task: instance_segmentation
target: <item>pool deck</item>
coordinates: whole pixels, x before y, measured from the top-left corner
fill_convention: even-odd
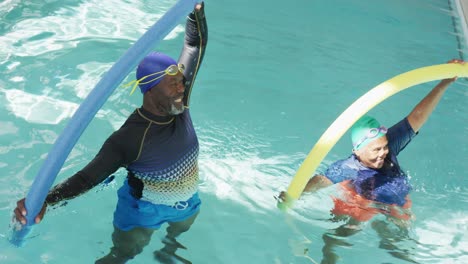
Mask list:
[[[468,21],[468,0],[459,0],[460,6],[461,11],[460,9],[461,14],[465,17],[464,18],[465,22]]]
[[[456,7],[456,11],[458,16],[460,20],[461,33],[463,37],[464,40],[462,45],[466,48],[460,47],[460,55],[463,59],[462,50],[467,48],[468,46],[468,0],[454,0]]]
[[[468,31],[468,0],[454,0],[456,1],[456,5],[459,13],[460,18],[462,21],[462,25],[465,36],[466,37],[468,37],[467,35]]]

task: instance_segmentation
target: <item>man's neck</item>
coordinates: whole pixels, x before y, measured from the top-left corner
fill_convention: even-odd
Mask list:
[[[167,114],[166,114],[161,111],[159,111],[155,104],[146,96],[144,96],[143,101],[143,103],[142,108],[143,108],[147,111],[157,116],[167,116]]]

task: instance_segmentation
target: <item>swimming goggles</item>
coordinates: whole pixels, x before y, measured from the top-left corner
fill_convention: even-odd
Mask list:
[[[128,87],[131,85],[133,85],[130,95],[133,94],[133,93],[138,85],[142,84],[142,85],[150,83],[167,75],[174,76],[178,74],[178,72],[179,72],[183,73],[185,69],[185,65],[183,64],[176,64],[178,65],[173,64],[173,65],[168,66],[165,70],[149,74],[137,80],[132,81],[124,85],[123,87]],[[153,76],[158,76],[148,80],[146,79],[151,77]]]
[[[366,135],[365,135],[358,141],[353,145],[354,149],[356,149],[363,143],[368,139],[372,139],[378,136],[380,134],[378,133],[386,134],[388,130],[387,129],[386,127],[382,126],[378,127],[380,128],[373,128],[369,129]]]

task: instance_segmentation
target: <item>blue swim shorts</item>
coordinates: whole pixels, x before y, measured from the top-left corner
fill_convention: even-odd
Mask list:
[[[121,230],[128,231],[136,227],[140,227],[158,229],[163,224],[167,222],[179,222],[187,219],[199,211],[201,203],[197,192],[189,200],[180,203],[183,205],[171,206],[163,205],[159,204],[155,204],[135,198],[131,193],[131,189],[126,180],[124,184],[118,191],[118,201],[116,209],[114,213],[114,225]]]

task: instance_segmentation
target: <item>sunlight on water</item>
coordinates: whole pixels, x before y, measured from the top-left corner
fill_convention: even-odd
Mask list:
[[[9,58],[9,54],[22,57],[29,56],[37,56],[55,51],[75,48],[84,41],[101,39],[105,42],[114,39],[122,39],[135,41],[163,14],[173,1],[160,1],[156,4],[149,5],[148,10],[154,9],[158,6],[167,8],[159,9],[159,12],[144,13],[141,1],[114,1],[93,1],[83,2],[76,6],[67,6],[60,8],[52,14],[39,18],[24,19],[15,24],[14,30],[0,37],[3,48],[0,52],[0,62],[4,62]],[[183,26],[179,25],[164,39],[172,39],[184,30]],[[4,2],[3,6],[14,6],[13,0],[10,4]]]
[[[280,156],[261,158],[259,150],[268,148],[268,143],[259,141],[258,138],[248,134],[244,134],[241,130],[235,128],[217,127],[213,125],[209,125],[210,129],[208,130],[201,128],[200,133],[202,159],[200,162],[200,173],[202,177],[201,189],[206,192],[213,192],[219,199],[228,200],[241,204],[255,211],[275,210],[275,203],[272,203],[273,198],[288,181],[289,176],[295,172],[291,166],[291,160],[298,160],[303,157]]]
[[[65,119],[71,117],[78,107],[77,104],[54,99],[43,95],[36,96],[20,90],[6,90],[6,98],[8,101],[9,110],[17,116],[31,123],[50,124],[57,124],[61,122]]]
[[[286,213],[278,210],[275,196],[285,189],[317,139],[344,109],[373,86],[397,74],[419,67],[442,63],[460,54],[455,38],[464,37],[453,30],[452,15],[457,18],[444,1],[321,1],[299,0],[292,5],[267,1],[217,1],[207,1],[206,9],[210,32],[208,49],[191,98],[191,112],[200,142],[200,193],[203,203],[200,215],[192,229],[180,238],[189,249],[182,253],[194,263],[320,263],[325,235],[340,227],[344,223],[330,221],[330,211],[337,188],[331,187],[314,194],[306,194]],[[111,245],[112,215],[116,201],[116,192],[126,176],[124,168],[115,173],[115,180],[106,186],[101,185],[64,206],[49,210],[44,222],[36,227],[25,248],[12,248],[6,239],[13,209],[18,199],[23,198],[51,147],[80,104],[114,63],[142,34],[174,4],[176,0],[83,0],[9,1],[0,1],[0,66],[3,76],[0,80],[0,167],[2,171],[0,178],[0,221],[0,262],[7,264],[32,263],[90,263],[108,252]],[[401,155],[402,165],[411,178],[416,219],[407,236],[380,236],[371,222],[365,223],[355,235],[340,239],[343,245],[335,248],[343,263],[409,263],[401,258],[408,256],[421,263],[468,263],[468,218],[467,214],[468,190],[466,179],[468,83],[460,79],[447,93],[423,130]],[[141,94],[129,95],[130,90],[118,87],[82,136],[68,158],[57,179],[61,181],[82,168],[92,159],[107,136],[122,125],[128,115],[141,104]],[[385,123],[398,122],[435,83],[430,83],[394,96],[377,107],[372,112]],[[185,27],[181,23],[164,40],[158,49],[178,57]],[[349,135],[344,135],[321,164],[320,171],[335,160],[350,155]],[[150,263],[153,250],[161,247],[165,226],[155,236],[144,252],[130,263]],[[134,80],[133,71],[124,82]]]
[[[468,239],[466,235],[468,231],[468,218],[465,209],[464,211],[454,212],[446,212],[442,211],[436,212],[432,218],[426,220],[415,229],[421,249],[425,254],[422,254],[425,263],[437,262],[437,259],[442,259],[448,256],[453,257],[453,262],[446,262],[449,263],[464,263],[468,262],[468,256],[466,250],[468,247]]]

